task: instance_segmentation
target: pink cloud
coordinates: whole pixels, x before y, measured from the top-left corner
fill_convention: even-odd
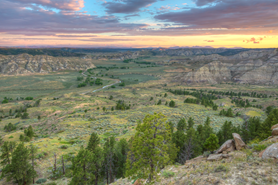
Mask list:
[[[11,0],[11,2],[19,3],[29,5],[36,4],[34,5],[39,5],[51,8],[56,8],[61,10],[72,11],[77,11],[81,10],[84,6],[84,0]]]
[[[265,35],[264,38],[261,37],[257,39],[253,37],[250,39],[244,40],[242,41],[248,43],[251,42],[255,44],[259,44],[260,42],[261,41],[265,38],[267,37]]]

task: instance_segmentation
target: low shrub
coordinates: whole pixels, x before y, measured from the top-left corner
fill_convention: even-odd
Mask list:
[[[48,180],[46,179],[39,179],[35,182],[38,184],[41,184],[46,182]]]
[[[162,173],[162,176],[165,178],[169,178],[174,176],[176,174],[173,172],[164,170]]]
[[[219,165],[221,166],[217,166],[214,170],[214,172],[227,172],[228,171],[227,167],[223,166],[225,165]]]

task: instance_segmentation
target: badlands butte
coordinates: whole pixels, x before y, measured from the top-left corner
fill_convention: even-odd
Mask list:
[[[72,56],[68,57],[41,55],[31,55],[26,53],[15,55],[0,55],[0,74],[11,75],[37,73],[46,73],[67,70],[84,70],[96,67],[93,62],[96,60],[119,60],[134,59],[146,56],[153,56],[159,58],[154,63],[159,65],[172,66],[177,66],[181,69],[180,73],[173,77],[172,82],[179,82],[183,84],[205,83],[212,84],[216,84],[228,82],[233,82],[238,83],[249,84],[278,85],[278,53],[277,49],[205,49],[147,49],[135,51],[125,51],[119,52],[116,50],[112,52],[95,51],[94,49],[72,49],[73,52],[88,52],[80,57]],[[167,60],[163,59],[167,56]]]

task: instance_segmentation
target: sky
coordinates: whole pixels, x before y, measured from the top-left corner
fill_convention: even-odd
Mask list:
[[[164,48],[177,47],[212,47],[217,48],[221,47],[232,48],[238,47],[249,48],[278,48],[278,0],[0,0],[0,46],[33,47],[118,47],[147,48],[152,47],[156,48],[160,47]]]

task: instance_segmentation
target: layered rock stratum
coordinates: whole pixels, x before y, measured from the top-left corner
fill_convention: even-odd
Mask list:
[[[0,73],[8,75],[26,74],[33,73],[46,73],[59,71],[66,70],[85,70],[90,68],[94,68],[95,66],[92,59],[83,57],[84,58],[76,57],[54,57],[46,55],[35,55],[35,56],[27,54],[22,54],[18,55],[0,55]]]
[[[278,85],[278,50],[270,51],[269,50],[263,51],[255,51],[251,50],[251,51],[242,52],[232,56],[221,56],[217,54],[210,55],[204,56],[206,55],[192,57],[192,58],[186,62],[192,64],[199,62],[197,61],[203,61],[204,65],[188,73],[183,73],[178,75],[174,77],[174,81],[185,83],[204,83],[215,84],[229,81],[234,82],[248,84]]]

